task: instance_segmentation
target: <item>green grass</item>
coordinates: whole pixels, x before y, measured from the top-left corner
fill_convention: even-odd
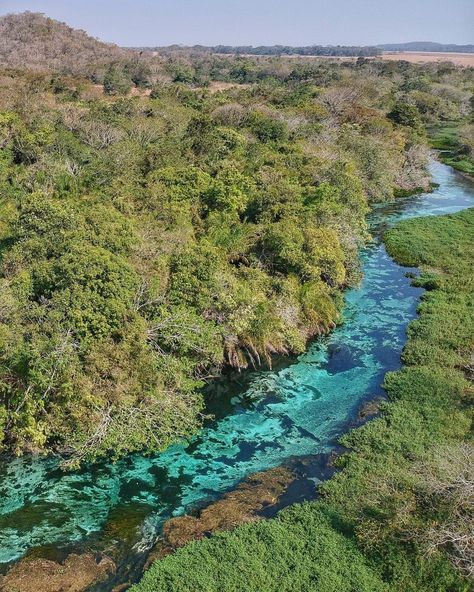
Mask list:
[[[459,136],[459,132],[462,122],[448,122],[428,127],[428,134],[431,147],[440,151],[439,158],[446,164],[462,172],[470,175],[474,175],[474,160],[462,153],[462,148]]]
[[[441,150],[453,150],[458,147],[459,137],[459,122],[446,122],[446,123],[434,125],[428,127],[428,134],[431,147]]]
[[[304,503],[282,511],[277,518],[246,526],[191,544],[153,565],[132,592],[363,592],[367,591],[424,592],[468,592],[470,584],[453,569],[445,551],[429,555],[425,554],[424,537],[430,527],[442,520],[445,511],[427,504],[415,468],[435,456],[440,446],[455,446],[471,438],[472,405],[469,400],[473,385],[465,377],[474,341],[474,214],[474,208],[458,214],[405,221],[386,234],[387,250],[402,264],[421,266],[422,272],[416,283],[427,288],[419,307],[419,318],[410,325],[402,370],[387,374],[385,384],[389,398],[380,417],[346,435],[342,440],[352,451],[341,458],[342,470],[322,486],[320,501]]]
[[[441,155],[441,160],[446,164],[462,172],[470,175],[474,175],[474,160],[467,158],[462,158],[458,156],[450,157]]]
[[[154,564],[140,585],[132,588],[135,592],[167,591],[180,592],[216,591],[223,592],[275,592],[303,590],[332,590],[342,592],[357,590],[361,592],[380,592],[388,590],[378,575],[372,570],[353,540],[346,537],[333,527],[331,514],[322,507],[299,505],[281,513],[277,519],[244,526],[231,533],[223,533],[197,543],[193,543],[163,561]]]

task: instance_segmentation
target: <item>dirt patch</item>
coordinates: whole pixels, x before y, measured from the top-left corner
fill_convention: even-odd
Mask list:
[[[219,92],[224,91],[235,88],[242,89],[250,88],[252,84],[243,84],[228,82],[212,81],[206,89],[212,94]]]
[[[129,93],[129,96],[142,96],[140,97],[149,96],[151,93],[151,89],[132,87]]]
[[[382,397],[377,397],[373,399],[364,403],[359,410],[357,418],[360,421],[366,420],[374,417],[379,414],[381,405],[387,400]]]
[[[103,556],[98,561],[94,555],[87,553],[82,555],[70,554],[63,563],[60,563],[46,559],[38,559],[26,558],[16,563],[4,577],[0,578],[0,592],[83,592],[90,586],[105,579],[111,573],[115,570],[115,564],[110,558]]]
[[[88,84],[83,91],[82,96],[87,99],[99,99],[103,97],[104,93],[103,85],[99,84]]]
[[[382,60],[389,61],[393,61],[404,60],[412,63],[451,62],[459,66],[474,67],[474,53],[437,52],[384,52],[382,56]]]

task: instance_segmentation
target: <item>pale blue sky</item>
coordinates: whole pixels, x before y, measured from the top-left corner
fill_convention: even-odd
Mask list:
[[[54,18],[67,22],[72,26],[85,29],[94,36],[123,45],[167,45],[172,43],[213,45],[218,44],[287,44],[291,45],[336,44],[358,45],[412,41],[436,41],[448,43],[474,43],[474,0],[0,0],[0,14],[27,10],[43,12]]]

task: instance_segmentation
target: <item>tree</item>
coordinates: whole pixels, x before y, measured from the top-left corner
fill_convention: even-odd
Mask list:
[[[127,95],[133,85],[128,75],[124,72],[122,68],[117,65],[110,65],[107,70],[104,76],[104,92],[108,95]]]
[[[288,136],[288,130],[285,122],[280,120],[275,116],[268,115],[258,111],[253,111],[248,118],[248,124],[250,128],[256,136],[261,142],[271,142],[269,141],[281,142],[286,140]]]
[[[129,76],[133,83],[138,87],[146,87],[149,85],[151,73],[151,69],[149,65],[146,61],[140,59],[136,59],[127,64],[124,69]]]
[[[398,102],[388,114],[388,118],[395,122],[395,123],[416,129],[420,128],[421,124],[421,119],[419,111],[415,105],[405,102]]]
[[[209,115],[206,114],[193,117],[187,127],[186,134],[190,139],[191,143],[191,147],[194,153],[199,156],[213,151],[216,138],[215,132],[216,128],[216,123]]]

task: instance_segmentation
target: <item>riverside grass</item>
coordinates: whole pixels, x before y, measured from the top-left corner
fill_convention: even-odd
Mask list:
[[[153,565],[132,592],[263,592],[333,591],[468,592],[471,584],[452,564],[460,565],[452,548],[437,547],[433,553],[426,552],[448,509],[428,498],[420,467],[434,463],[442,450],[454,450],[472,439],[472,378],[469,373],[474,336],[474,208],[457,214],[404,221],[387,233],[385,239],[388,252],[401,264],[421,267],[421,276],[414,281],[427,289],[419,306],[419,318],[411,323],[403,356],[404,368],[386,376],[385,385],[389,399],[378,418],[344,436],[342,441],[350,451],[340,459],[341,471],[321,486],[319,500],[294,506],[281,512],[276,519],[245,526],[191,544]]]
[[[474,160],[471,153],[467,148],[466,138],[461,138],[462,126],[462,122],[456,121],[451,122],[444,122],[433,125],[428,125],[427,128],[431,147],[435,149],[439,150],[439,158],[446,164],[470,176],[474,176]]]

